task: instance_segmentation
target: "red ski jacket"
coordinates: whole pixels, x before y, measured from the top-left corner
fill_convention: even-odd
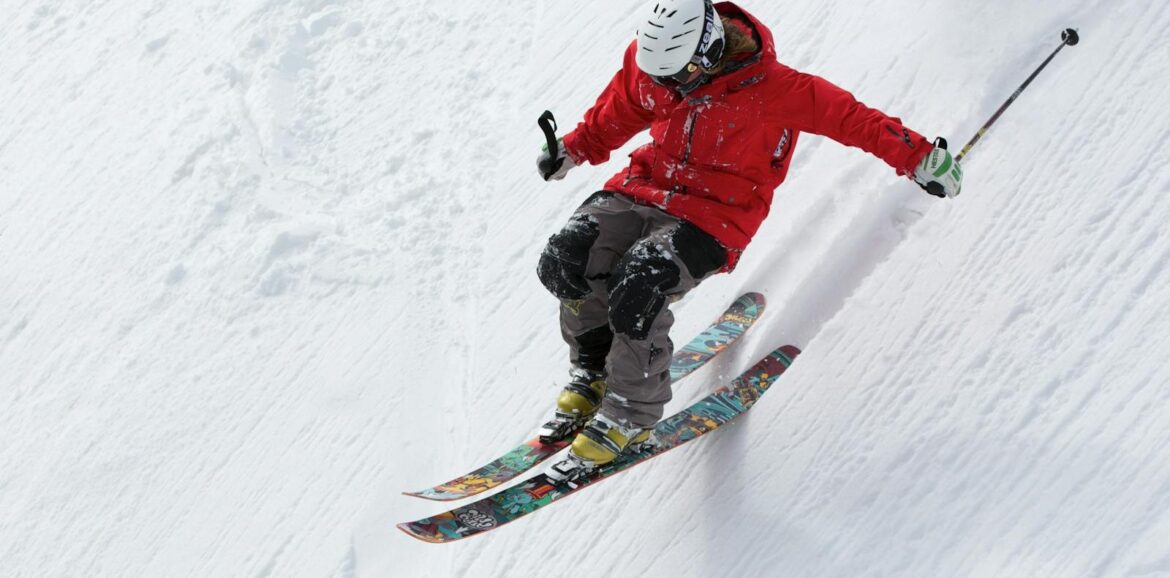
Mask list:
[[[801,73],[777,62],[772,33],[753,16],[729,1],[717,4],[717,11],[753,33],[761,49],[745,67],[718,75],[685,96],[656,83],[635,65],[636,40],[626,49],[623,65],[578,126],[563,138],[566,150],[576,163],[600,164],[635,135],[649,128],[652,141],[634,150],[628,167],[611,178],[604,187],[682,218],[715,237],[728,251],[727,271],[734,265],[769,212],[774,190],[784,181],[800,132],[819,134],[878,156],[902,175],[909,174],[933,147],[923,136],[904,127],[900,120],[859,103],[850,93],[817,76]]]

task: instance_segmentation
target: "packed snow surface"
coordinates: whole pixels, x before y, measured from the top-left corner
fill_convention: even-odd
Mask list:
[[[733,426],[489,535],[446,546],[424,545],[393,527],[444,508],[399,495],[461,474],[531,435],[550,408],[567,364],[551,298],[533,273],[544,240],[625,160],[575,170],[560,184],[536,177],[540,111],[554,109],[564,130],[575,124],[618,66],[640,2],[289,1],[69,2],[10,0],[0,24],[0,558],[5,576],[316,576],[686,576],[1170,577],[1170,105],[1170,3],[1141,0],[942,2],[742,2],[775,30],[781,61],[826,77],[927,135],[945,135],[958,148],[1074,26],[1083,41],[1064,50],[967,158],[964,195],[944,202],[927,196],[874,158],[819,137],[804,137],[767,221],[736,272],[709,280],[677,305],[676,343],[689,338],[745,290],[765,293],[770,309],[745,342],[679,386],[669,411],[681,407],[783,343],[806,352],[750,414]]]

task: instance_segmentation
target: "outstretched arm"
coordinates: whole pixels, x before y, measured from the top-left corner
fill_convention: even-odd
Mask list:
[[[781,119],[795,129],[825,136],[843,144],[859,148],[883,160],[901,175],[910,175],[933,147],[925,137],[905,127],[899,119],[860,103],[852,94],[820,77],[796,71],[780,65],[780,90],[774,95],[773,114],[779,114]]]

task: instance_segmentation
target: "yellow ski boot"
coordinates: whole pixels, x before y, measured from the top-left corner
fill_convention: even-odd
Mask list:
[[[570,380],[559,395],[554,417],[542,426],[539,432],[539,437],[543,443],[552,443],[566,439],[586,424],[596,413],[600,407],[606,391],[605,377],[603,373],[576,368],[570,372]]]
[[[649,443],[654,428],[625,427],[609,419],[602,414],[599,414],[588,423],[583,431],[574,439],[570,449],[570,457],[588,468],[595,468],[607,464],[628,450],[640,449],[644,445]]]

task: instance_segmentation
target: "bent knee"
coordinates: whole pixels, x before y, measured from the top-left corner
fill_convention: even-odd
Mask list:
[[[649,335],[654,321],[667,303],[667,294],[679,285],[681,278],[681,270],[664,248],[652,243],[639,243],[622,258],[608,284],[610,307],[610,323],[615,333],[625,335],[635,340],[645,340]]]
[[[576,215],[571,218],[563,229],[551,237],[539,260],[537,274],[543,285],[557,298],[570,300],[581,299],[588,295],[590,290],[585,277],[590,250],[600,234],[600,228],[596,220],[588,215]]]

